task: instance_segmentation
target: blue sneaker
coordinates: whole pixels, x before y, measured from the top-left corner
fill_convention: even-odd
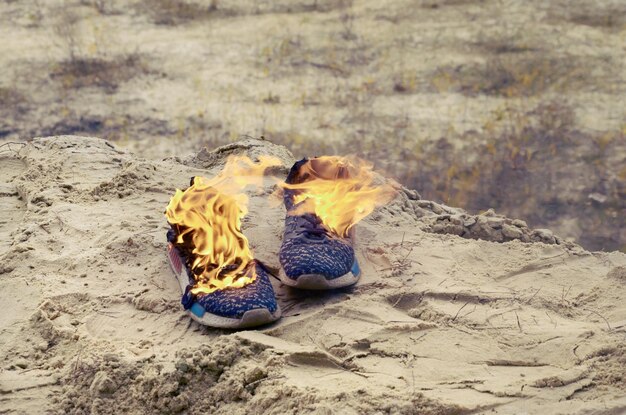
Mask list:
[[[319,217],[312,213],[294,214],[295,210],[299,205],[295,203],[294,198],[297,194],[296,190],[284,189],[284,203],[287,210],[283,240],[279,255],[282,268],[279,274],[279,278],[285,285],[302,289],[319,290],[333,289],[353,285],[358,281],[361,273],[353,248],[354,228],[350,229],[347,236],[342,237],[325,227]],[[295,163],[286,180],[286,184],[294,184],[306,181],[307,177],[300,177],[300,168],[310,160],[304,159]],[[338,177],[348,172],[339,170]]]
[[[273,288],[270,281],[268,272],[261,262],[254,260],[250,266],[255,266],[256,276],[254,281],[242,287],[231,287],[217,290],[207,294],[194,294],[190,291],[196,283],[183,254],[175,245],[176,236],[174,231],[170,230],[167,235],[168,243],[168,258],[183,293],[181,303],[192,319],[204,325],[221,328],[237,329],[263,325],[277,320],[282,315],[276,300]]]

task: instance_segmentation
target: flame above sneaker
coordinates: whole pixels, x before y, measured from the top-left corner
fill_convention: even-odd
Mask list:
[[[191,290],[192,294],[208,293],[227,288],[240,288],[253,282],[256,278],[255,267],[250,265],[254,258],[247,239],[241,231],[241,221],[247,212],[248,197],[243,190],[250,185],[261,186],[265,169],[282,164],[278,159],[271,157],[260,157],[258,164],[246,157],[236,157],[230,156],[220,174],[213,178],[195,177],[191,186],[184,191],[178,189],[168,204],[165,214],[169,223],[176,232],[175,244],[181,249],[190,253],[189,266],[196,283]]]
[[[311,159],[305,159],[297,163],[297,168],[292,170],[286,182],[280,185],[285,191],[286,202],[294,207],[288,206],[289,214],[296,216],[307,214],[312,214],[319,218],[324,226],[338,236],[346,237],[353,226],[371,213],[378,206],[385,204],[395,196],[395,190],[388,183],[376,183],[381,179],[374,173],[372,164],[364,160],[354,157],[325,156]]]
[[[294,164],[285,183],[280,185],[284,190],[283,199],[287,211],[284,234],[279,256],[282,268],[279,277],[284,284],[294,287],[309,289],[329,289],[352,285],[358,281],[360,273],[353,246],[354,225],[371,213],[374,209],[390,200],[395,194],[393,187],[373,172],[372,165],[360,159],[331,156],[312,159],[303,159]]]

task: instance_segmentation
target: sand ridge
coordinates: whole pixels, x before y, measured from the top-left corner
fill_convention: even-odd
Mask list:
[[[0,412],[13,413],[318,413],[452,414],[457,413],[584,413],[600,408],[613,414],[626,410],[626,358],[624,344],[626,332],[626,254],[589,252],[544,230],[531,230],[523,223],[494,214],[469,215],[461,210],[421,199],[417,192],[401,188],[396,199],[357,226],[358,255],[364,276],[355,288],[325,293],[300,291],[274,284],[284,316],[278,323],[256,330],[233,332],[204,328],[191,321],[181,310],[179,290],[166,262],[164,209],[175,188],[185,187],[193,175],[215,175],[227,154],[276,155],[288,165],[294,160],[287,150],[265,141],[248,139],[214,151],[202,151],[190,157],[148,161],[99,138],[60,136],[36,139],[18,151],[2,153],[0,204],[5,212],[1,232],[0,302],[7,310],[0,319]],[[274,185],[269,179],[265,190],[251,194],[250,213],[243,226],[256,257],[276,269],[285,209],[268,201]]]

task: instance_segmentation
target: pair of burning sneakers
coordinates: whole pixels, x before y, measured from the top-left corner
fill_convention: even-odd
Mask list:
[[[280,250],[279,257],[282,268],[278,276],[282,283],[288,286],[301,289],[318,290],[334,289],[353,285],[358,281],[361,272],[353,249],[353,231],[343,238],[324,226],[319,217],[311,213],[298,214],[296,210],[299,205],[295,200],[296,190],[284,189],[283,200],[287,211],[283,240]],[[168,233],[168,257],[183,293],[181,303],[193,319],[204,325],[223,328],[244,328],[262,325],[275,321],[282,315],[270,280],[270,272],[260,261],[254,261],[256,276],[253,282],[241,287],[223,289],[199,296],[193,295],[191,289],[195,282],[174,242],[177,236],[171,229]],[[300,174],[300,168],[310,160],[304,159],[294,164],[285,182],[289,184],[295,184],[303,180]]]

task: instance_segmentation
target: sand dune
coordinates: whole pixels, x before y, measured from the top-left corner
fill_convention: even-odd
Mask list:
[[[190,157],[146,161],[101,139],[63,136],[38,139],[0,155],[0,256],[0,303],[5,311],[0,314],[0,413],[211,413],[224,414],[297,413],[336,414],[577,413],[621,413],[626,410],[626,255],[622,253],[588,252],[545,231],[528,229],[524,223],[489,213],[477,216],[421,199],[416,192],[400,188],[399,197],[357,226],[358,254],[365,276],[355,288],[325,293],[299,291],[275,285],[284,317],[276,324],[257,330],[231,332],[204,328],[191,321],[181,310],[179,289],[167,266],[164,209],[175,188],[185,187],[192,175],[215,175],[229,153],[277,155],[289,166],[294,160],[285,148],[263,141],[245,140],[211,152],[205,150]],[[271,201],[271,180],[262,192],[251,194],[250,214],[243,223],[256,257],[276,269],[285,210]]]

